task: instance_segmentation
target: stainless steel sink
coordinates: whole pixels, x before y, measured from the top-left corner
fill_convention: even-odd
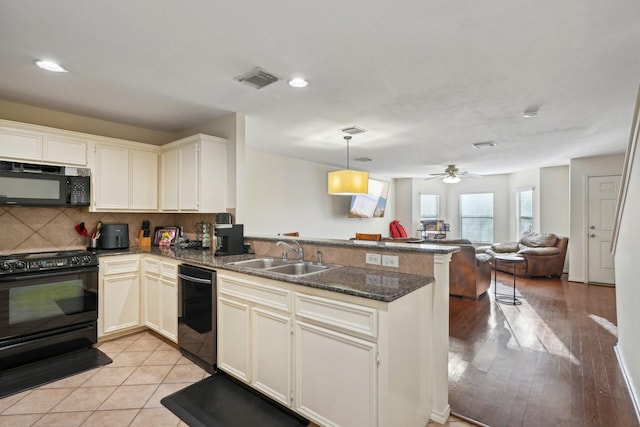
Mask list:
[[[262,270],[281,265],[289,264],[291,262],[282,260],[269,258],[261,258],[259,259],[255,259],[243,261],[239,261],[230,263],[230,265],[247,268],[254,269],[258,269]]]
[[[267,271],[271,273],[280,274],[284,276],[299,277],[322,272],[340,267],[340,265],[326,264],[314,264],[310,262],[304,261],[285,260],[268,258],[259,258],[251,260],[233,262],[228,264],[238,267],[254,270]]]
[[[318,265],[305,262],[298,262],[291,264],[283,265],[269,269],[270,272],[288,275],[293,276],[301,276],[324,271],[335,267],[337,266],[322,265]]]

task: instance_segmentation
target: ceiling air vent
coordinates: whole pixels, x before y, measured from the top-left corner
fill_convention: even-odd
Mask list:
[[[277,82],[279,79],[275,76],[257,67],[250,72],[235,78],[239,81],[247,84],[257,89],[260,89],[270,84]]]
[[[356,126],[352,126],[342,129],[341,130],[341,131],[350,135],[356,135],[367,132],[365,131],[367,130],[358,127]]]

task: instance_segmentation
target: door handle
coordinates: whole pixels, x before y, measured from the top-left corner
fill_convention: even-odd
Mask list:
[[[593,224],[592,226],[591,224],[590,229],[592,229],[592,230],[596,228]]]
[[[597,236],[595,234],[591,234],[590,233],[589,237],[593,238]]]

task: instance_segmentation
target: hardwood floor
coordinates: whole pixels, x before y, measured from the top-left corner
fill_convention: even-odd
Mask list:
[[[611,287],[591,286],[567,281],[564,275],[562,279],[526,279],[518,277],[516,294],[523,301],[519,306],[499,304],[494,301],[494,286],[478,301],[450,297],[449,399],[452,411],[494,427],[507,426],[586,426],[629,427],[638,426],[633,406],[613,350],[617,340],[615,289]],[[498,292],[512,292],[512,275],[498,272]]]

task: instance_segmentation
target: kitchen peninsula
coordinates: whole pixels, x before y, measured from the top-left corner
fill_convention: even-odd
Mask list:
[[[173,248],[163,250],[154,247],[150,252],[131,251],[127,256],[138,255],[143,258],[166,259],[207,267],[217,271],[218,313],[218,367],[222,370],[319,425],[425,426],[429,419],[442,423],[447,420],[450,410],[448,403],[448,262],[458,247],[407,243],[291,238],[268,236],[249,236],[244,239],[257,255],[214,257],[211,251]],[[296,247],[295,240],[303,247],[306,261],[341,266],[317,273],[299,276],[246,268],[237,262],[252,259],[283,258],[283,247],[276,244],[282,240]],[[395,267],[365,264],[372,255]]]

